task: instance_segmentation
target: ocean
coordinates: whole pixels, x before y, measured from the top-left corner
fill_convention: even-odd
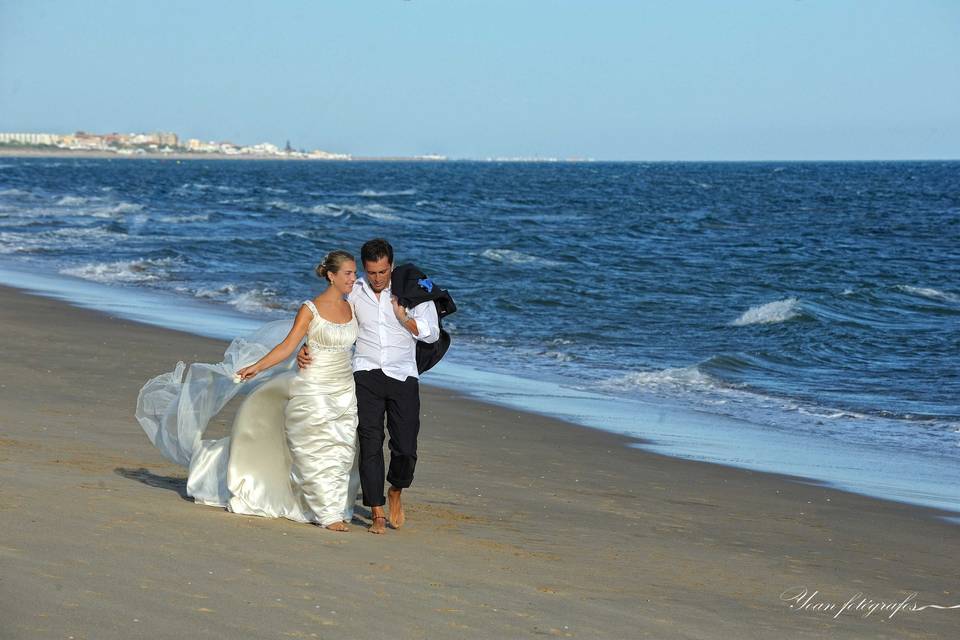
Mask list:
[[[649,163],[323,162],[0,158],[0,280],[157,324],[224,338],[266,320],[292,317],[301,301],[322,289],[312,270],[326,251],[342,247],[356,254],[364,240],[384,236],[394,245],[398,264],[412,260],[452,294],[460,310],[444,323],[454,339],[448,358],[423,380],[460,389],[486,399],[645,439],[644,447],[672,455],[788,474],[893,499],[960,511],[960,175],[960,162],[772,163]]]

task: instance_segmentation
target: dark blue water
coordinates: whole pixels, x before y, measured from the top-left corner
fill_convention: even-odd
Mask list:
[[[615,396],[633,397],[745,419],[762,426],[872,446],[888,446],[939,457],[960,459],[960,162],[899,163],[744,163],[620,164],[366,163],[0,159],[0,261],[125,288],[159,289],[272,320],[290,312],[320,288],[312,269],[326,251],[342,247],[357,253],[363,240],[384,235],[396,246],[398,262],[413,260],[452,292],[461,310],[446,323],[454,337],[453,361]]]

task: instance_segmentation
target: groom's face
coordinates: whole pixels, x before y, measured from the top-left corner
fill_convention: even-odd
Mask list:
[[[375,293],[379,293],[389,286],[392,270],[392,265],[387,257],[385,256],[376,261],[366,261],[363,263],[367,281]]]

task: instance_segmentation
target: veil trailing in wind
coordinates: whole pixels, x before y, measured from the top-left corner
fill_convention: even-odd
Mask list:
[[[179,361],[174,370],[151,379],[139,392],[135,415],[150,440],[166,458],[177,464],[188,467],[202,448],[211,446],[215,441],[204,441],[202,437],[209,422],[232,398],[242,391],[249,393],[272,378],[295,367],[295,356],[261,373],[254,379],[238,384],[233,381],[235,371],[260,359],[286,337],[292,326],[291,320],[278,320],[264,325],[248,336],[235,338],[224,353],[224,360],[218,364],[196,363],[187,366]]]

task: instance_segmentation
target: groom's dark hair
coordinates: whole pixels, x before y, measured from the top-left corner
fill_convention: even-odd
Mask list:
[[[361,246],[361,259],[364,264],[368,262],[375,262],[384,257],[388,257],[388,261],[392,266],[394,259],[394,254],[393,249],[389,242],[381,238],[377,238],[368,241]]]

